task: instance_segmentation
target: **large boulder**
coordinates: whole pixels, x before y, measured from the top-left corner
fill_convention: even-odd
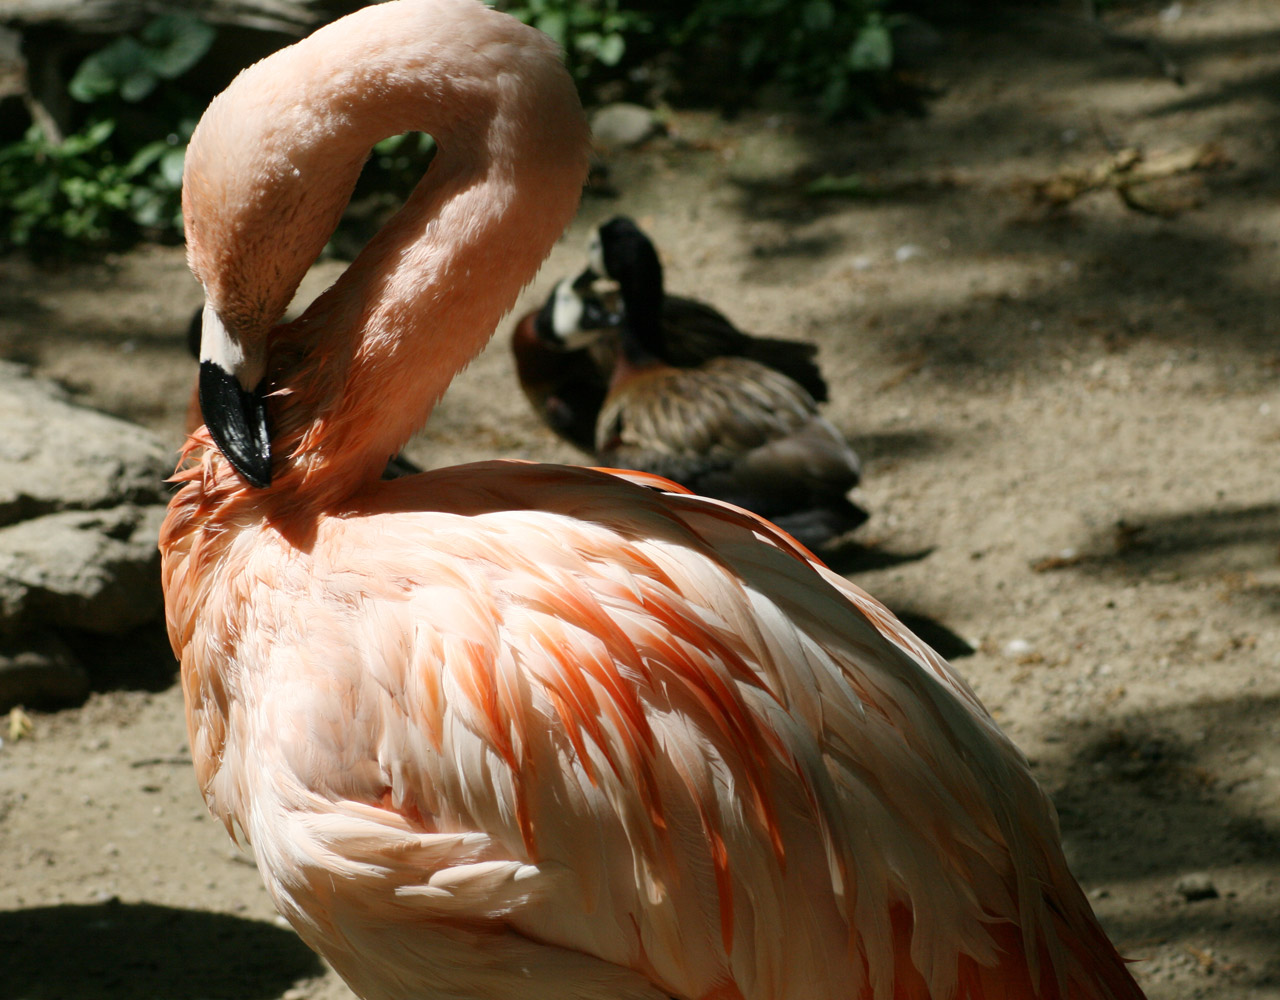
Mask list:
[[[0,710],[21,702],[63,699],[83,694],[83,685],[71,682],[81,674],[92,680],[92,663],[75,664],[63,640],[83,634],[123,635],[156,620],[162,607],[157,540],[167,495],[163,480],[172,467],[172,455],[158,439],[140,427],[75,404],[64,390],[16,365],[0,361],[0,676]]]
[[[165,508],[155,505],[144,507],[127,504],[104,510],[58,512],[0,528],[0,636],[53,628],[116,635],[126,633],[156,618],[161,606],[160,567],[157,539]]]
[[[24,366],[0,361],[0,526],[59,511],[102,509],[123,503],[156,504],[165,503],[163,480],[172,467],[172,456],[154,435],[135,425],[73,403],[66,392],[48,380],[32,377]]]

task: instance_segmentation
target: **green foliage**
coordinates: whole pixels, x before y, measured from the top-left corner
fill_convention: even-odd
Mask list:
[[[99,246],[146,231],[162,235],[181,233],[180,191],[185,148],[196,120],[191,96],[171,87],[151,98],[145,111],[133,107],[150,96],[162,80],[172,80],[187,72],[205,55],[213,40],[215,30],[186,14],[168,14],[149,22],[135,37],[122,37],[84,59],[67,87],[73,99],[90,105],[83,126],[56,143],[34,124],[21,139],[0,149],[0,243],[64,250],[69,245]]]
[[[160,86],[189,72],[208,51],[217,32],[188,13],[174,12],[155,18],[133,36],[120,37],[83,60],[67,87],[71,96],[85,107],[81,122],[61,143],[54,143],[37,128],[0,150],[0,245],[77,243],[95,245],[144,232],[168,236],[181,233],[180,194],[183,157],[193,124],[207,96],[191,86]],[[883,78],[893,65],[895,16],[884,9],[895,0],[692,0],[688,5],[667,0],[488,0],[548,34],[565,49],[568,64],[588,100],[606,84],[614,89],[681,76],[731,51],[738,64],[720,72],[726,86],[743,80],[753,87],[774,83],[829,115],[874,110],[871,82]],[[399,195],[410,188],[429,162],[434,146],[429,136],[411,133],[378,143],[358,192]],[[858,182],[842,179],[830,183],[847,195],[857,194]]]
[[[567,64],[577,80],[587,82],[603,68],[611,68],[619,65],[627,51],[629,38],[646,35],[653,30],[650,18],[638,11],[620,9],[619,0],[517,0],[509,3],[499,2],[497,6],[550,36],[565,50]]]
[[[60,236],[74,241],[97,242],[106,237],[112,216],[127,209],[131,186],[120,167],[112,163],[103,146],[114,129],[113,121],[102,121],[58,144],[48,142],[38,126],[32,126],[21,141],[0,150],[0,198],[8,240],[24,246],[43,236]]]
[[[415,131],[392,136],[375,144],[372,152],[371,163],[366,167],[382,177],[396,179],[395,187],[403,187],[406,191],[413,186],[425,171],[436,151],[436,144],[432,135]]]
[[[184,143],[180,144],[177,136],[148,144],[123,163],[116,159],[109,142],[116,128],[115,120],[107,119],[94,122],[58,143],[50,142],[38,126],[29,128],[22,140],[0,149],[0,221],[6,241],[19,246],[53,244],[60,240],[89,245],[103,245],[124,220],[142,228],[171,229],[181,226],[179,201]]]
[[[185,13],[172,13],[156,18],[142,29],[138,38],[123,36],[85,59],[69,83],[68,92],[78,101],[90,103],[115,94],[128,103],[136,103],[150,95],[161,79],[175,79],[189,70],[206,54],[216,34],[212,27]]]
[[[865,84],[867,76],[886,73],[893,64],[892,30],[896,19],[883,13],[881,0],[697,0],[676,36],[686,46],[700,38],[718,35],[735,44],[741,68],[755,83],[777,82],[793,95],[812,100],[825,115],[832,116],[852,110],[873,111]]]
[[[686,5],[664,0],[489,0],[548,34],[566,50],[567,61],[581,87],[588,92],[611,80],[654,77],[640,70],[645,60],[662,59],[676,80],[710,60],[721,61],[726,48],[736,54],[737,67],[726,67],[723,75],[726,86],[743,77],[754,86],[777,83],[786,91],[830,116],[852,111],[873,112],[872,82],[890,71],[894,57],[892,33],[898,19],[883,10],[890,0],[694,0]]]

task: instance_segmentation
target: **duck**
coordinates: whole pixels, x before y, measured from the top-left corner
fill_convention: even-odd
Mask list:
[[[622,314],[609,300],[617,297],[595,290],[602,276],[589,268],[576,277],[557,280],[541,308],[526,312],[513,327],[510,340],[518,381],[533,410],[548,428],[586,454],[594,450],[594,428],[607,388],[615,356],[610,338],[581,335],[619,326]],[[743,332],[715,308],[699,300],[660,293],[664,359],[678,367],[694,367],[720,356],[745,356],[782,372],[800,384],[819,404],[828,400],[828,386],[816,362],[817,346],[809,342],[753,336]],[[601,230],[612,235],[628,228],[648,240],[629,217],[621,216],[593,230],[592,244],[599,244]],[[568,346],[576,340],[582,347]]]
[[[606,339],[589,335],[580,346],[569,346],[584,333],[615,326],[619,320],[589,288],[595,276],[586,270],[576,279],[565,278],[557,281],[542,306],[523,315],[512,327],[510,343],[518,382],[529,403],[544,425],[581,451],[589,454],[594,448],[596,423],[607,392],[614,361],[612,346]]]
[[[159,541],[167,630],[178,661],[196,780],[210,812],[251,852],[276,909],[363,1000],[772,1000],[1143,999],[1065,862],[1053,808],[1020,754],[959,674],[883,607],[762,518],[643,473],[488,459],[384,481],[379,473],[487,341],[575,213],[588,162],[589,134],[573,82],[550,38],[478,0],[393,0],[359,9],[245,70],[207,108],[189,142],[182,186],[189,266],[205,293],[200,355],[201,426],[190,435]],[[373,143],[411,129],[434,135],[439,151],[417,188],[334,284],[293,321],[281,321],[298,282],[327,240]]]
[[[557,341],[564,355],[582,358],[590,343],[603,339],[612,344],[614,360],[606,394],[595,420],[594,459],[603,465],[642,470],[673,480],[696,493],[733,503],[774,521],[811,549],[824,546],[856,529],[869,518],[866,510],[847,496],[861,481],[861,461],[840,431],[821,415],[817,401],[803,386],[779,370],[747,356],[716,356],[687,367],[669,362],[672,343],[662,323],[663,272],[654,244],[628,220],[620,217],[602,226],[593,234],[589,267],[575,281],[558,284],[550,311],[561,320],[545,326],[544,342]],[[613,311],[593,297],[600,277],[616,280],[622,309]],[[553,364],[555,349],[547,347],[541,356]]]
[[[729,319],[707,302],[665,293],[659,255],[653,241],[630,216],[618,215],[594,228],[588,244],[589,272],[629,288],[627,299],[631,311],[659,314],[656,323],[650,323],[653,333],[651,346],[665,362],[677,367],[695,367],[717,357],[743,357],[777,370],[797,383],[818,403],[829,402],[829,388],[816,360],[818,349],[812,342],[750,335],[737,328]]]

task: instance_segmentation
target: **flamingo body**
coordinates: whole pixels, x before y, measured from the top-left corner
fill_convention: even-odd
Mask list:
[[[225,537],[196,555],[170,550],[170,617],[191,623],[182,660],[198,776],[212,811],[251,842],[277,906],[363,997],[414,996],[387,986],[401,981],[434,996],[633,996],[801,998],[950,997],[982,975],[1012,977],[1019,988],[971,996],[1029,996],[1028,954],[1042,963],[1046,996],[1137,996],[1062,861],[1051,810],[1024,765],[960,679],[872,600],[745,513],[697,498],[656,491],[599,471],[495,462],[458,467],[372,486],[343,515],[324,519],[305,553],[271,524]],[[1114,993],[1088,987],[1095,953],[1111,955]],[[434,983],[440,965],[456,970],[458,993]],[[1068,976],[1061,993],[1047,970]]]
[[[184,186],[191,264],[207,295],[201,357],[256,396],[271,429],[262,488],[251,487],[203,426],[192,435],[161,540],[168,629],[180,663],[196,775],[211,811],[250,846],[278,909],[365,1000],[661,1000],[885,1000],[1017,997],[1140,998],[1063,862],[1052,809],[1019,756],[957,675],[877,604],[760,518],[642,474],[491,461],[379,482],[381,467],[486,339],[572,214],[587,161],[581,110],[553,47],[534,31],[471,0],[402,0],[364,9],[248,71],[212,104],[193,137]],[[351,177],[312,176],[327,156],[348,167],[356,149],[413,126],[435,134],[440,151],[412,198],[341,278],[294,323],[277,325],[307,248],[319,250]]]

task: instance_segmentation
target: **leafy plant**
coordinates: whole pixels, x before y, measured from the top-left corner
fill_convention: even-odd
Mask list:
[[[90,103],[115,94],[128,103],[136,103],[149,96],[161,80],[175,79],[189,70],[206,54],[216,35],[215,29],[188,14],[173,13],[160,16],[143,27],[138,38],[123,36],[85,59],[69,83],[67,92],[78,101]]]
[[[646,35],[654,29],[649,17],[633,9],[625,10],[620,7],[619,0],[518,0],[518,2],[497,4],[504,10],[547,34],[565,50],[567,64],[577,80],[584,83],[605,68],[618,67],[627,51],[628,39]]]
[[[179,134],[145,145],[123,164],[117,160],[109,144],[117,124],[111,119],[96,121],[58,143],[49,141],[41,129],[32,125],[21,140],[0,150],[0,218],[4,235],[11,244],[22,246],[65,240],[88,245],[105,243],[123,221],[145,229],[176,230],[181,228],[179,200],[185,140],[193,126],[187,122]]]
[[[0,197],[6,234],[11,243],[24,246],[43,237],[58,236],[81,242],[99,242],[106,237],[113,216],[126,210],[132,187],[123,168],[113,162],[105,145],[115,126],[110,120],[98,122],[81,132],[66,137],[62,143],[50,143],[41,129],[33,125],[21,141],[0,150]]]
[[[180,233],[182,229],[181,189],[186,147],[196,123],[194,119],[184,119],[176,130],[163,139],[146,144],[134,154],[126,168],[127,175],[134,183],[129,200],[128,213],[133,223],[142,228]]]
[[[741,69],[757,83],[775,80],[793,95],[813,99],[824,114],[832,116],[851,110],[871,111],[866,78],[888,72],[893,62],[892,30],[897,19],[883,13],[883,0],[697,0],[675,38],[685,46],[712,35],[728,39],[737,50]]]
[[[185,13],[160,16],[143,27],[136,38],[124,36],[85,58],[67,86],[72,97],[91,106],[84,125],[58,142],[33,125],[20,140],[0,149],[0,239],[19,246],[103,245],[111,239],[147,231],[169,234],[181,232],[180,190],[185,147],[194,126],[193,97],[173,88],[150,100],[146,109],[135,109],[138,102],[149,97],[162,80],[172,80],[190,70],[209,49],[215,30]],[[134,126],[131,131],[121,127],[122,121]]]
[[[900,18],[884,10],[891,0],[697,0],[685,5],[666,0],[490,0],[548,34],[565,49],[569,67],[584,90],[590,91],[608,79],[653,78],[652,74],[638,71],[646,59],[661,61],[677,80],[711,61],[720,64],[726,50],[735,53],[738,65],[720,73],[726,84],[741,81],[757,86],[777,82],[788,92],[831,116],[851,111],[874,111],[873,95],[894,64],[893,31]]]

